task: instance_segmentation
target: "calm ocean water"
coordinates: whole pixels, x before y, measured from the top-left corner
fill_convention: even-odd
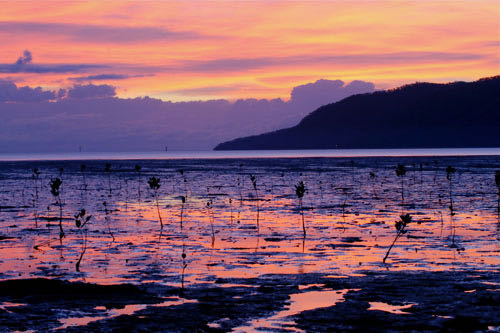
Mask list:
[[[379,157],[402,156],[489,156],[500,155],[500,148],[424,148],[420,149],[353,149],[331,150],[258,150],[236,151],[180,151],[158,152],[91,152],[59,153],[0,153],[0,161],[27,161],[50,160],[118,160],[151,159],[214,159],[237,158],[296,158],[319,157]]]

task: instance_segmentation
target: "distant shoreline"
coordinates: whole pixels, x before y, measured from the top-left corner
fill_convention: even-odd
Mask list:
[[[156,159],[160,160],[187,159],[230,159],[273,158],[334,158],[379,157],[417,157],[421,156],[425,157],[434,156],[500,156],[500,147],[496,148],[432,148],[384,149],[323,149],[316,150],[312,149],[296,150],[246,150],[224,151],[186,151],[132,152],[74,152],[70,153],[66,152],[56,153],[0,153],[0,162],[31,161],[40,161],[83,160],[145,160]]]

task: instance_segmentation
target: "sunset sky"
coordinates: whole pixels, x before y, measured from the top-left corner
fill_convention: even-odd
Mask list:
[[[445,82],[459,80],[471,80],[500,74],[500,4],[499,0],[451,1],[263,1],[98,1],[94,2],[22,1],[0,2],[0,78],[14,82],[19,86],[38,86],[51,90],[89,83],[114,85],[119,97],[149,96],[174,101],[219,98],[235,99],[242,97],[272,98],[280,97],[288,100],[291,87],[321,79],[362,80],[373,82],[378,90],[416,81]]]

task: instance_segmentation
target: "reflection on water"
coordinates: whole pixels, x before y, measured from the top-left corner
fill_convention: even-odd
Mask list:
[[[232,277],[253,277],[269,273],[299,273],[320,272],[338,276],[361,274],[367,270],[438,270],[461,269],[491,270],[499,267],[497,199],[493,172],[500,167],[500,157],[462,157],[412,158],[327,158],[117,161],[111,163],[111,173],[105,173],[105,161],[87,161],[84,173],[79,161],[0,162],[0,235],[11,237],[0,241],[0,277],[4,279],[40,276],[109,284],[126,282],[137,283],[154,282],[178,286]],[[63,226],[67,237],[58,240],[58,211],[49,192],[48,181],[56,176],[62,178]],[[403,212],[411,214],[415,222],[408,225],[409,232],[397,241],[385,265],[382,259],[396,233],[394,223]],[[161,232],[153,194],[146,183],[151,176],[160,177],[159,202],[165,227]],[[307,189],[303,199],[303,208],[307,237],[303,237],[299,205],[294,186],[302,179]],[[454,216],[449,211],[449,185],[445,171],[447,164],[457,168],[452,189]],[[73,217],[83,207],[92,218],[82,232],[76,227]],[[393,171],[397,163],[406,164],[407,171],[402,183]],[[36,166],[41,172],[39,181],[33,181],[32,170]],[[79,273],[74,266],[84,250]],[[257,194],[250,179],[251,174],[256,177]],[[405,192],[405,202],[401,202],[401,183]],[[140,172],[134,168],[139,162],[142,168]],[[257,209],[259,214],[259,226],[257,230]],[[188,198],[183,206],[182,196]]]
[[[177,297],[173,297],[165,301],[160,303],[154,304],[128,304],[121,308],[115,308],[108,310],[103,306],[98,306],[93,309],[98,311],[100,315],[92,316],[74,316],[66,318],[60,318],[59,320],[62,325],[55,330],[64,329],[73,326],[85,326],[92,322],[98,321],[100,320],[109,319],[123,315],[131,315],[148,307],[164,307],[175,306],[187,303],[195,303],[195,300],[190,300],[184,299]]]
[[[235,328],[231,331],[239,332],[269,331],[286,328],[289,330],[297,332],[304,332],[294,327],[294,321],[287,321],[286,318],[300,313],[304,311],[333,306],[338,303],[344,301],[343,297],[350,289],[345,289],[343,290],[332,290],[308,291],[290,295],[289,305],[286,306],[285,310],[279,312],[268,318],[262,318],[251,321],[248,325]],[[299,287],[299,290],[305,288],[309,287],[313,285]]]
[[[413,306],[418,304],[413,303],[397,306],[399,305],[393,305],[381,302],[369,302],[370,308],[369,306],[368,310],[372,310],[388,312],[394,314],[409,314],[409,312],[402,311],[402,310],[411,308]]]

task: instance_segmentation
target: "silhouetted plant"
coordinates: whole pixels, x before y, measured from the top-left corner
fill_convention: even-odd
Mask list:
[[[82,231],[85,226],[89,221],[91,219],[92,215],[86,215],[86,211],[82,208],[78,213],[74,215],[75,223],[76,227],[79,228],[80,232],[82,232]],[[82,251],[78,260],[75,265],[76,271],[80,273],[80,265],[83,257],[86,251],[87,236],[86,229],[84,234],[82,234]]]
[[[111,169],[111,165],[110,163],[106,163],[105,167],[105,171],[108,175],[108,181],[109,193],[109,197],[113,196],[112,195],[111,178],[111,174],[112,170]]]
[[[110,211],[108,208],[107,202],[105,201],[104,200],[103,205],[105,213],[105,219],[108,230],[108,232],[112,238],[113,242],[115,241],[115,238],[113,233],[112,233],[110,225],[111,225],[110,220]]]
[[[214,219],[213,204],[212,200],[211,200],[207,202],[206,206],[209,213],[209,216],[211,228],[211,234],[212,234],[211,238],[212,242],[212,246],[213,248],[215,242],[215,238]]]
[[[369,176],[371,181],[372,181],[371,183],[373,195],[374,198],[377,198],[376,189],[375,190],[375,186],[374,182],[375,184],[376,174],[373,172],[369,172]]]
[[[449,207],[451,215],[455,215],[454,212],[453,200],[452,193],[452,176],[455,174],[456,170],[456,169],[450,166],[449,165],[446,169],[446,173],[447,173],[446,177],[449,182],[449,193],[450,203]]]
[[[500,218],[500,170],[496,170],[495,175],[495,181],[497,188],[498,192],[497,205],[497,214]]]
[[[244,165],[240,163],[239,167],[240,169],[240,176],[238,176],[237,180],[238,190],[239,188],[240,204],[240,208],[243,204],[243,195],[241,183],[241,175],[243,166]]]
[[[400,164],[398,164],[396,169],[395,170],[397,177],[401,178],[401,190],[402,206],[404,203],[404,177],[406,174],[406,169],[404,165]]]
[[[185,245],[184,243],[182,246],[182,252],[181,256],[182,260],[182,265],[181,282],[181,293],[184,289],[184,278],[185,270],[187,266],[186,258]]]
[[[383,259],[383,263],[385,263],[387,258],[388,258],[390,252],[396,242],[400,236],[407,233],[407,226],[412,222],[412,218],[410,214],[400,215],[400,220],[395,222],[395,226],[397,233],[395,238],[394,239],[387,252]]]
[[[32,177],[34,182],[35,192],[34,196],[33,197],[33,204],[35,221],[35,225],[37,228],[38,216],[38,209],[39,191],[38,187],[40,172],[38,168],[34,168]]]
[[[232,200],[233,199],[229,198],[230,214],[230,222],[232,226],[233,223],[233,213],[232,204]]]
[[[255,196],[257,211],[257,218],[256,216],[257,229],[259,232],[259,216],[260,210],[259,199],[258,195],[256,177],[252,175],[251,174],[250,179],[254,188]]]
[[[86,169],[86,165],[82,163],[80,167],[80,173],[81,171],[83,186],[82,188],[85,192],[87,189],[86,177],[85,173]]]
[[[60,233],[59,235],[61,240],[64,236],[64,233],[62,225],[62,202],[60,194],[60,188],[62,184],[62,182],[60,178],[56,178],[52,180],[51,179],[50,184],[51,189],[50,191],[52,195],[56,201],[56,204],[59,208],[59,225]]]
[[[86,167],[86,165],[85,164],[81,164],[80,168],[80,172],[82,176],[82,180],[81,195],[81,200],[82,208],[84,205],[84,199],[87,188],[86,177],[85,173]]]
[[[157,211],[159,219],[160,225],[161,225],[161,229],[163,229],[163,224],[161,215],[160,210],[158,195],[158,191],[160,187],[160,178],[152,177],[148,180],[149,187],[150,187],[153,191],[156,203]]]
[[[306,237],[306,231],[304,218],[303,207],[303,202],[302,202],[304,194],[305,194],[306,190],[303,181],[300,181],[295,187],[295,191],[298,199],[299,201],[299,207],[302,220],[303,236]]]
[[[137,188],[138,192],[138,200],[140,203],[141,199],[141,192],[140,190],[142,182],[141,181],[141,171],[142,167],[140,165],[136,164],[135,167],[134,167],[138,177],[138,184]]]
[[[186,201],[186,197],[185,196],[181,196],[181,208],[180,217],[180,221],[181,231],[183,228],[183,216],[184,206]]]
[[[185,196],[187,201],[188,193],[188,188],[187,179],[184,173],[184,170],[182,169],[180,169],[179,172],[183,180]]]
[[[455,212],[453,204],[452,187],[452,178],[456,171],[456,169],[450,166],[449,165],[446,169],[446,177],[449,183],[449,198],[450,202],[449,206],[450,214],[450,220],[452,228],[452,243],[451,247],[456,247],[455,242],[455,238],[456,232],[453,217],[455,214]]]

